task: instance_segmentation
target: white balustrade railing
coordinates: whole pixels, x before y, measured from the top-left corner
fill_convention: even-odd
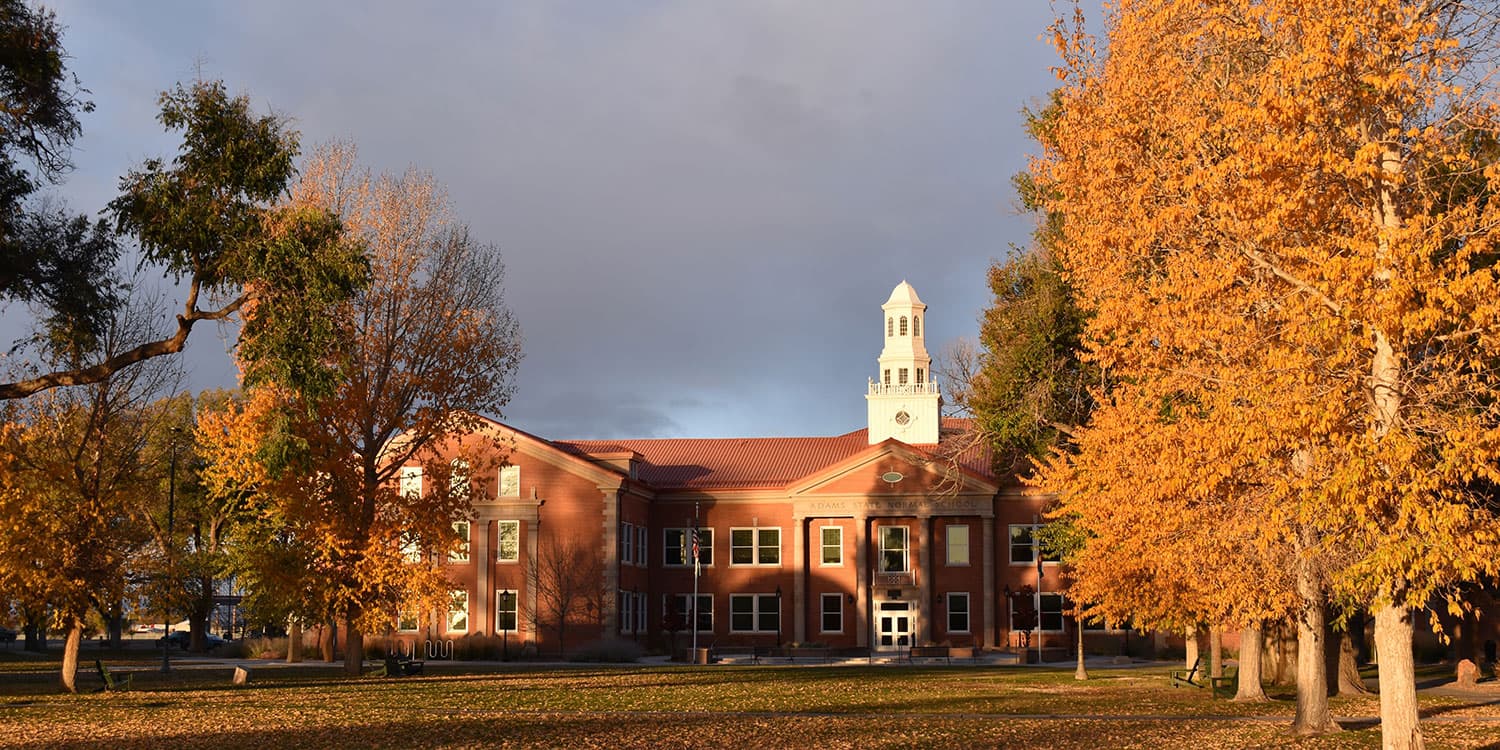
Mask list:
[[[867,392],[871,395],[920,395],[939,394],[940,390],[937,383],[931,381],[923,383],[907,384],[886,384],[870,379]]]

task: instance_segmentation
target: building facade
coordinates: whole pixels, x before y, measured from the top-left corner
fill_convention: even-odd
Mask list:
[[[865,383],[868,423],[861,429],[831,437],[600,440],[549,440],[492,421],[458,451],[499,440],[509,449],[504,465],[477,481],[473,520],[456,527],[469,545],[448,561],[454,604],[447,616],[432,618],[443,638],[485,633],[554,650],[558,618],[565,618],[568,647],[612,634],[656,643],[665,631],[685,636],[696,628],[700,645],[738,646],[817,642],[834,647],[894,650],[925,642],[985,648],[1035,646],[1038,632],[1049,647],[1070,641],[1058,567],[1038,559],[1033,537],[1044,499],[993,469],[986,447],[965,444],[965,422],[941,417],[942,396],[925,345],[926,306],[903,281],[881,308],[878,330],[884,342],[875,376]],[[566,584],[586,591],[560,605],[559,585],[547,576],[586,576]]]

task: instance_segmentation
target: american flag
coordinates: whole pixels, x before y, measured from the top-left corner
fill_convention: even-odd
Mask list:
[[[699,529],[695,527],[692,532],[692,556],[695,572],[695,576],[701,572],[700,553],[700,536]]]

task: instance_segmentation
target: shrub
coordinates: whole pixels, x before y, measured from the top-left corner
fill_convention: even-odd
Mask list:
[[[613,663],[626,663],[638,661],[642,654],[642,648],[636,642],[617,639],[603,639],[585,645],[567,657],[569,661],[580,662]]]

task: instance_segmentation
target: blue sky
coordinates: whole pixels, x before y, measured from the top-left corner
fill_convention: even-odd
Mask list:
[[[170,154],[176,143],[155,122],[157,92],[201,73],[292,119],[308,147],[334,137],[353,140],[370,167],[396,171],[412,164],[435,173],[476,236],[501,248],[508,266],[506,294],[526,336],[518,392],[503,417],[520,428],[554,438],[838,434],[864,425],[864,388],[882,344],[880,305],[898,281],[909,279],[929,306],[929,346],[977,333],[988,264],[1026,241],[1033,219],[1018,214],[1010,181],[1034,148],[1023,134],[1021,111],[1052,88],[1055,57],[1041,37],[1053,11],[1043,0],[944,2],[939,1],[462,3],[204,2],[122,3],[54,2],[74,71],[96,104],[75,153],[76,170],[53,193],[79,211],[97,211],[113,196],[119,175],[146,157]],[[233,385],[233,368],[224,350],[231,333],[195,330],[186,362],[191,388]],[[7,309],[8,325],[25,310]]]

